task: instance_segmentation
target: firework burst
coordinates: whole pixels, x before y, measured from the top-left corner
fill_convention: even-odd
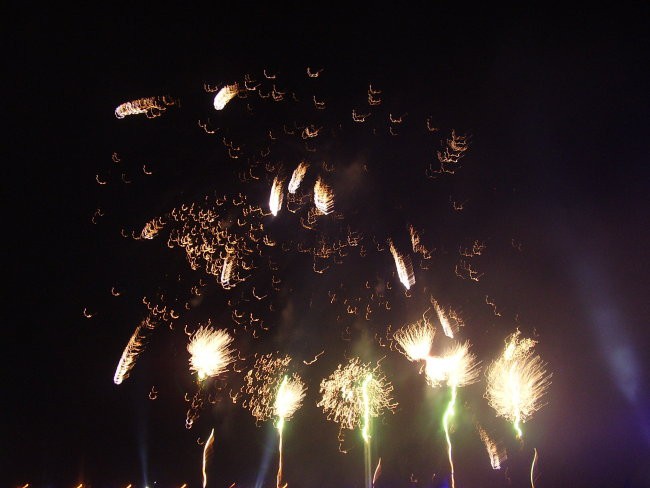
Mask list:
[[[231,336],[224,330],[214,330],[209,327],[201,327],[192,334],[187,349],[190,354],[190,370],[196,372],[200,380],[223,373],[234,359],[234,352],[229,346],[233,340]]]

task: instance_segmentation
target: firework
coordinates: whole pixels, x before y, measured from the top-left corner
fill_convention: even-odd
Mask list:
[[[477,424],[477,428],[479,435],[487,450],[491,465],[493,470],[499,470],[503,462],[507,459],[507,455],[505,451],[498,446],[496,442],[492,440],[484,429]]]
[[[137,358],[144,348],[146,338],[149,332],[155,328],[156,324],[150,314],[137,326],[133,334],[128,342],[118,363],[114,377],[114,383],[118,385],[122,383],[124,379],[128,378],[130,372],[134,365]]]
[[[224,330],[214,330],[208,327],[201,327],[192,334],[187,349],[191,356],[189,361],[191,371],[196,371],[200,380],[210,377],[218,375],[224,372],[228,366],[234,359],[234,351],[228,347],[234,339]]]
[[[413,271],[413,268],[410,256],[399,253],[395,247],[392,241],[389,241],[390,251],[393,256],[397,270],[398,276],[400,280],[407,290],[411,288],[415,283],[415,279]]]
[[[214,106],[215,110],[223,110],[227,103],[239,93],[239,87],[236,83],[231,85],[227,85],[220,89],[215,96],[214,101]]]
[[[432,300],[433,305],[444,333],[446,336],[453,339],[454,335],[451,323],[450,324],[450,319],[443,308],[439,304],[436,300]]]
[[[214,429],[212,429],[210,435],[205,444],[203,452],[202,472],[203,478],[203,488],[205,488],[207,484],[207,475],[206,471],[207,463],[207,459],[211,453],[214,441]]]
[[[160,116],[162,112],[166,110],[167,106],[174,105],[175,101],[166,97],[148,97],[127,102],[120,105],[115,109],[115,116],[119,119],[132,115],[145,114],[148,118],[152,118]]]
[[[322,214],[326,215],[332,213],[334,208],[334,195],[332,189],[324,183],[322,179],[319,176],[314,186],[314,203],[318,211]]]
[[[275,410],[275,414],[278,419],[276,426],[279,436],[279,456],[277,478],[277,488],[281,487],[283,459],[283,429],[285,421],[289,419],[302,404],[305,394],[305,385],[295,373],[292,377],[284,376],[277,393],[274,406]]]
[[[276,216],[281,208],[283,199],[283,192],[282,181],[277,175],[274,179],[269,200],[269,205],[271,213]]]
[[[367,397],[367,418],[377,417],[386,411],[393,411],[396,406],[392,400],[391,394],[393,389],[392,385],[381,373],[378,368],[371,369],[369,365],[360,363],[359,358],[352,358],[346,366],[339,364],[334,372],[326,379],[322,380],[320,387],[321,399],[317,405],[322,408],[328,420],[331,420],[340,425],[341,429],[347,429],[351,430],[361,426],[366,413],[366,405],[364,401],[364,390]],[[372,379],[367,379],[370,374]]]
[[[478,378],[479,368],[475,355],[469,352],[469,341],[462,344],[458,343],[448,348],[442,357],[431,357],[427,359],[426,370],[428,382],[434,387],[444,383],[450,387],[451,393],[450,401],[443,415],[443,426],[447,443],[452,488],[455,486],[454,469],[451,440],[449,430],[449,423],[454,412],[458,388],[475,382]]]
[[[507,420],[512,422],[518,438],[522,436],[520,424],[525,421],[542,406],[541,399],[549,387],[551,375],[547,373],[545,363],[532,351],[537,341],[527,338],[520,338],[520,331],[518,330],[506,339],[506,345],[500,357],[493,361],[486,371],[487,388],[484,396],[497,415],[503,417]]]
[[[306,162],[301,162],[296,168],[293,172],[288,187],[288,192],[291,194],[295,194],[305,176],[307,170],[309,166]]]
[[[401,352],[411,361],[420,361],[429,359],[430,352],[435,334],[435,329],[424,317],[423,319],[402,328],[395,332],[394,337],[401,349]]]
[[[287,402],[289,392],[295,392],[295,382],[291,382],[292,388],[283,390],[283,396],[278,400],[279,388],[288,370],[288,366],[291,361],[291,357],[287,355],[278,358],[272,354],[258,356],[253,366],[244,377],[245,384],[242,388],[242,393],[249,398],[244,405],[259,423],[277,416],[282,409],[288,412],[289,401]]]

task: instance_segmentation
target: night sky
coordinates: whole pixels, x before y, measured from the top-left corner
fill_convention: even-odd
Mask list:
[[[483,397],[484,380],[460,389],[452,436],[457,487],[528,487],[533,448],[537,450],[536,486],[650,487],[649,302],[650,241],[649,210],[650,9],[646,6],[582,10],[565,6],[508,10],[445,5],[426,8],[359,6],[341,12],[310,7],[229,5],[203,12],[184,8],[116,11],[107,5],[76,9],[61,6],[7,8],[4,109],[6,143],[3,170],[5,318],[0,477],[3,486],[56,487],[201,486],[202,443],[215,428],[215,445],[208,472],[208,486],[275,486],[277,437],[270,420],[256,426],[250,412],[229,400],[256,353],[288,353],[309,388],[305,402],[286,429],[285,479],[291,487],[363,487],[363,447],[357,431],[345,433],[346,455],[338,451],[337,428],[316,406],[319,382],[350,356],[380,365],[393,386],[397,408],[375,422],[375,460],[383,458],[378,487],[449,487],[449,467],[440,420],[449,392],[427,386],[416,365],[385,345],[387,333],[422,317],[433,294],[464,318],[457,339],[469,341],[483,367],[499,354],[504,339],[516,329],[538,341],[536,350],[553,376],[543,407],[524,424],[523,442],[516,440],[510,423],[496,416]],[[224,290],[213,275],[191,270],[181,249],[168,249],[165,236],[149,241],[121,237],[120,230],[139,233],[146,223],[184,203],[201,202],[205,196],[246,194],[249,202],[266,207],[274,171],[291,171],[306,152],[301,141],[278,142],[270,157],[277,167],[255,166],[261,180],[241,182],[253,152],[267,143],[266,130],[315,119],[324,129],[315,158],[334,165],[328,174],[343,218],[323,224],[321,235],[334,239],[348,226],[360,230],[370,247],[389,238],[411,255],[408,224],[419,229],[433,256],[426,271],[413,255],[416,284],[406,297],[387,249],[361,258],[357,250],[322,274],[314,273],[309,254],[271,251],[279,268],[272,273],[267,262],[232,290]],[[199,390],[188,368],[186,325],[192,331],[209,318],[216,327],[237,330],[229,304],[252,292],[274,294],[276,310],[250,305],[269,327],[256,339],[247,331],[236,332],[235,347],[243,353],[242,373],[231,371],[213,383],[215,404],[205,404],[191,430],[185,429],[186,396]],[[200,300],[170,328],[164,323],[152,333],[129,378],[115,386],[112,377],[125,344],[147,312],[141,298],[182,305],[198,280],[207,284]],[[236,99],[217,113],[203,84],[224,86],[247,76],[295,94],[301,102]],[[372,317],[342,313],[328,292],[363,301],[365,281],[393,286],[384,292],[394,306]],[[470,147],[454,175],[426,172],[451,129],[470,137]],[[113,112],[121,102],[164,94],[180,101],[155,119],[137,115],[118,120]],[[267,234],[280,242],[315,238],[285,209],[277,218],[263,217]],[[484,253],[472,260],[481,276],[478,282],[455,275],[461,249],[477,240],[486,244]],[[478,421],[509,453],[501,470],[493,470],[475,427]],[[351,110],[374,111],[365,101],[369,85],[381,90],[382,104],[363,125],[351,121]],[[223,138],[242,145],[242,159],[230,159]],[[208,136],[196,123],[207,119],[221,132]],[[314,109],[312,94],[328,101],[324,111]],[[271,274],[283,280],[277,293],[270,289]],[[405,116],[403,124],[389,124],[388,114]],[[323,70],[318,79],[308,78],[306,67]],[[325,351],[312,367],[302,363]],[[439,132],[426,131],[428,116]]]

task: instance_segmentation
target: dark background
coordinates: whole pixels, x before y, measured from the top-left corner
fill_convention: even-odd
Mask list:
[[[138,365],[133,378],[117,388],[111,379],[127,337],[143,314],[138,300],[158,281],[160,257],[116,237],[119,223],[98,232],[89,222],[98,203],[95,175],[109,165],[111,153],[126,146],[140,126],[126,126],[112,112],[122,101],[159,93],[200,93],[203,81],[223,81],[268,67],[294,69],[321,65],[333,78],[343,100],[348,87],[374,80],[411,103],[435,104],[443,126],[469,128],[473,134],[472,159],[466,163],[471,194],[488,205],[476,217],[476,233],[523,241],[525,253],[519,262],[496,256],[485,264],[487,285],[503,302],[509,322],[494,326],[500,333],[513,330],[516,316],[538,335],[540,353],[554,375],[546,406],[529,421],[524,447],[513,441],[505,423],[494,423],[509,451],[508,471],[492,472],[471,425],[459,428],[455,445],[458,486],[525,486],[533,446],[540,454],[538,486],[649,486],[650,406],[648,395],[648,281],[650,234],[648,230],[648,60],[648,6],[579,9],[565,6],[508,10],[445,4],[425,9],[372,5],[334,12],[323,7],[227,5],[207,11],[180,8],[118,11],[107,5],[82,8],[56,6],[5,8],[5,32],[3,209],[5,269],[3,394],[0,477],[7,486],[138,485],[157,481],[158,486],[200,485],[200,449],[195,438],[206,437],[211,417],[216,425],[215,486],[250,486],[266,449],[276,448],[268,424],[256,429],[250,421],[228,426],[219,413],[205,414],[201,432],[184,430],[183,385],[158,385],[168,395],[152,403],[146,398],[158,368],[166,367],[164,354]],[[288,457],[287,478],[291,486],[361,486],[359,450],[345,457],[336,451],[335,428],[321,423],[317,429],[297,415],[294,432],[313,432],[313,438],[297,440]],[[413,456],[421,486],[444,486],[446,463],[439,435],[426,454],[411,451],[421,441],[404,434],[409,424],[399,413],[386,419],[385,452],[383,459],[385,486],[408,486],[409,456]],[[131,212],[134,227],[169,207],[162,201],[153,205],[142,195],[149,208]],[[110,301],[110,286],[130,282],[129,301],[116,305]],[[414,376],[402,388],[422,388],[421,377]],[[85,306],[99,313],[92,321],[82,317]],[[484,340],[498,348],[503,333]],[[422,458],[431,455],[431,468],[427,472]],[[185,358],[177,356],[174,362],[184,369]]]

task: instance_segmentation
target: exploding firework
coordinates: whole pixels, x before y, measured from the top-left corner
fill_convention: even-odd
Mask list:
[[[168,97],[147,97],[123,103],[115,109],[115,116],[119,119],[132,115],[144,114],[149,118],[154,118],[160,116],[168,107],[177,104],[174,100]]]
[[[520,338],[520,331],[518,330],[506,339],[506,345],[500,357],[490,364],[486,372],[487,384],[485,395],[489,404],[496,412],[500,416],[513,423],[518,438],[522,436],[520,424],[525,421],[542,406],[541,399],[548,389],[551,375],[547,373],[545,363],[533,351],[536,341],[529,338]]]
[[[227,103],[239,93],[239,87],[236,83],[231,85],[227,85],[220,89],[215,96],[213,104],[215,109],[219,111],[224,109]]]
[[[317,405],[322,408],[328,419],[340,425],[341,429],[347,429],[351,430],[362,426],[367,409],[368,418],[377,417],[387,411],[393,411],[396,406],[391,397],[393,386],[381,373],[378,368],[371,369],[369,364],[360,363],[359,358],[353,358],[344,366],[339,364],[334,372],[326,379],[322,380],[320,387],[321,399]]]
[[[429,357],[435,334],[435,328],[424,318],[419,321],[404,327],[395,332],[394,338],[400,346],[403,353],[410,361],[418,361],[427,360]]]
[[[272,214],[276,217],[282,206],[283,197],[283,193],[282,180],[276,177],[273,182],[271,190],[271,194],[269,200],[269,207]]]
[[[277,478],[277,488],[281,487],[283,460],[283,430],[285,421],[289,419],[300,407],[304,398],[306,389],[304,384],[298,375],[294,374],[291,378],[285,375],[278,389],[274,405],[275,409],[275,415],[278,419],[276,425],[279,437],[279,456]]]
[[[224,330],[214,330],[208,327],[200,327],[197,331],[192,334],[187,349],[190,354],[190,370],[197,372],[198,377],[200,380],[223,373],[234,359],[234,351],[228,347],[233,341],[232,337]]]

